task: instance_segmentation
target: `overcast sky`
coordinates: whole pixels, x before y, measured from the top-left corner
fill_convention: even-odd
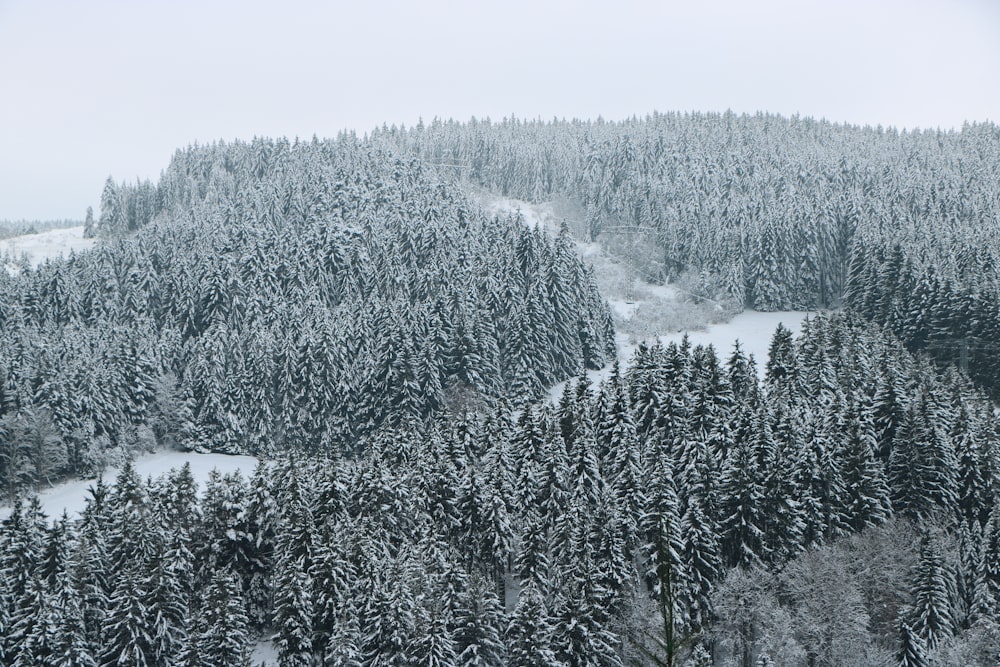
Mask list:
[[[367,130],[382,123],[411,124],[419,119],[517,116],[616,119],[658,110],[766,111],[824,117],[832,121],[905,127],[959,127],[964,120],[1000,120],[1000,6],[991,0],[727,0],[563,2],[509,0],[494,2],[428,0],[341,2],[0,0],[0,219],[81,218],[88,204],[97,208],[104,179],[157,178],[175,149],[195,141],[270,136],[331,137],[342,129]]]

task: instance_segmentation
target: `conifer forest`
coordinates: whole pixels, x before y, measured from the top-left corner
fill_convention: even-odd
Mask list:
[[[1000,127],[978,122],[953,131],[895,130],[765,114],[659,113],[623,121],[441,120],[320,140],[258,139],[187,146],[176,151],[156,182],[108,179],[85,231],[99,241],[93,249],[0,274],[0,581],[0,665],[68,667],[257,667],[265,643],[280,667],[537,667],[996,666],[1000,658]],[[797,334],[779,324],[766,355],[647,337],[625,356],[599,272],[579,250],[599,246],[659,284],[682,285],[687,299],[758,311],[810,311]],[[144,478],[134,461],[163,450],[254,456],[257,469],[212,474],[200,485],[188,466]],[[516,211],[495,213],[482,202],[501,197],[536,203],[558,201],[568,213],[555,229],[529,223]],[[49,516],[36,494],[54,484],[96,477],[78,511]],[[641,238],[641,257],[621,243],[623,228]]]

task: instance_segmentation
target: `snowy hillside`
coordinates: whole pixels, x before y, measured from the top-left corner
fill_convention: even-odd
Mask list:
[[[728,358],[737,339],[744,351],[755,358],[759,375],[762,379],[771,338],[778,324],[782,324],[797,336],[802,322],[809,313],[804,311],[759,312],[748,310],[733,316],[729,321],[714,323],[676,316],[676,311],[690,309],[690,304],[682,299],[682,291],[671,285],[652,285],[636,277],[628,292],[628,299],[616,292],[623,280],[621,265],[610,260],[600,243],[578,243],[577,249],[582,258],[594,268],[597,280],[612,309],[619,331],[616,340],[619,361],[624,365],[631,359],[640,341],[652,342],[658,339],[664,345],[681,341],[686,334],[692,345],[713,345],[721,359]],[[552,203],[535,204],[509,197],[482,201],[486,209],[496,214],[517,213],[529,227],[539,226],[550,233],[557,233],[559,225],[559,216]],[[657,323],[663,329],[651,335],[642,335],[641,329],[629,328],[628,324],[641,314],[658,314]],[[587,373],[596,384],[610,373],[610,366]],[[549,397],[557,401],[566,383],[559,383],[550,390]],[[671,321],[677,323],[676,328],[670,326]],[[703,312],[711,314],[710,306]]]
[[[218,470],[220,474],[227,474],[239,470],[245,475],[250,475],[257,464],[257,459],[249,456],[234,456],[222,454],[203,454],[192,452],[164,451],[137,458],[134,464],[136,472],[143,478],[156,478],[173,469],[182,467],[186,463],[190,463],[192,474],[201,491],[211,471]],[[96,482],[96,478],[91,478],[64,482],[40,491],[38,495],[44,512],[51,518],[59,517],[64,510],[72,517],[83,510],[88,489]],[[104,474],[104,479],[109,485],[116,480],[119,470],[111,467]],[[10,507],[0,507],[0,521],[10,514]]]
[[[31,266],[36,267],[42,264],[45,260],[67,255],[71,252],[80,252],[92,248],[96,243],[96,239],[83,237],[84,226],[78,226],[19,236],[4,240],[0,245],[0,255],[7,255],[6,269],[15,275],[19,270],[18,266],[22,255],[26,255]]]

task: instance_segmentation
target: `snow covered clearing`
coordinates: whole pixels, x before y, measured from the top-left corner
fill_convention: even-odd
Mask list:
[[[278,652],[271,639],[262,638],[252,644],[251,664],[260,667],[271,667],[278,664]]]
[[[252,473],[258,462],[256,458],[249,456],[239,456],[220,454],[188,452],[162,451],[138,458],[133,462],[137,473],[143,478],[157,478],[173,469],[182,467],[186,463],[190,463],[193,476],[201,491],[211,472],[215,468],[222,475],[240,470],[245,476]],[[38,495],[44,511],[50,519],[58,518],[65,510],[71,517],[80,513],[84,509],[89,487],[96,483],[96,478],[67,481],[39,491]],[[103,475],[105,482],[109,484],[115,481],[119,472],[119,468],[108,468]],[[10,507],[0,507],[0,520],[9,516]]]
[[[646,340],[651,344],[656,338],[664,345],[674,342],[679,344],[686,333],[691,345],[712,345],[721,361],[726,361],[733,349],[734,343],[738,340],[745,353],[753,355],[755,360],[759,377],[763,378],[771,339],[778,324],[782,324],[796,336],[800,333],[803,322],[807,316],[815,316],[815,312],[797,311],[763,312],[748,310],[735,316],[728,322],[712,325],[703,330],[678,331]],[[629,335],[620,333],[616,337],[618,357],[623,368],[634,354],[638,346]],[[611,369],[610,364],[601,369],[587,372],[592,383],[597,384],[610,375]],[[557,402],[565,387],[564,382],[556,385],[548,392],[550,400]]]
[[[660,336],[660,341],[665,344],[672,342],[680,343],[686,332],[692,345],[713,345],[722,360],[727,359],[736,340],[739,340],[742,349],[755,358],[760,376],[763,377],[770,342],[778,323],[782,324],[797,336],[801,330],[802,321],[811,313],[800,311],[762,312],[747,310],[735,316],[729,322],[710,326],[704,331],[679,332]]]
[[[22,255],[27,255],[29,263],[34,267],[40,266],[45,260],[67,255],[71,252],[80,252],[92,248],[96,243],[96,239],[83,238],[84,226],[78,226],[31,234],[21,235],[4,240],[0,246],[0,255],[7,255],[6,269],[13,274],[19,273],[18,264]]]
[[[521,200],[508,198],[486,199],[482,201],[483,208],[488,212],[495,215],[520,214],[522,222],[530,228],[540,226],[544,229],[553,233],[558,231],[559,221],[554,210],[553,204],[549,203],[537,204]]]

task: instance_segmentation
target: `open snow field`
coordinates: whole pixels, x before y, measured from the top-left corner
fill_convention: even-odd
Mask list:
[[[802,322],[809,313],[801,311],[761,312],[748,310],[736,315],[728,322],[709,326],[703,331],[677,332],[659,337],[664,344],[671,342],[680,342],[686,332],[692,345],[713,345],[721,359],[725,360],[731,352],[735,341],[739,340],[741,346],[746,353],[752,354],[756,361],[759,374],[763,377],[770,342],[778,323],[782,324],[797,336],[801,329]]]
[[[156,478],[175,468],[180,468],[186,463],[190,463],[193,476],[201,492],[210,473],[215,468],[221,475],[239,470],[246,476],[252,473],[257,464],[257,459],[249,456],[239,456],[220,454],[204,454],[193,452],[164,451],[137,458],[134,463],[135,469],[142,478]],[[96,482],[96,478],[68,481],[39,491],[38,495],[44,511],[50,519],[58,518],[64,510],[72,517],[79,514],[84,508],[88,490]],[[105,482],[110,484],[115,481],[119,472],[118,468],[109,468],[103,475]],[[9,516],[10,507],[0,507],[0,520]]]
[[[800,334],[802,323],[806,317],[816,313],[801,311],[761,312],[748,310],[736,315],[728,322],[710,325],[703,330],[679,331],[658,336],[658,340],[665,345],[671,342],[680,343],[684,335],[688,335],[691,345],[712,345],[721,361],[726,361],[733,349],[734,343],[738,340],[743,351],[754,356],[759,377],[763,378],[771,337],[780,322],[795,335]],[[619,333],[616,337],[619,359],[623,369],[634,354],[638,346],[628,335]],[[611,364],[599,370],[588,372],[588,376],[595,385],[610,375]],[[557,402],[565,387],[564,382],[553,387],[549,393],[550,400]]]
[[[6,266],[7,270],[15,274],[19,271],[16,263],[21,259],[22,254],[26,254],[31,265],[37,267],[49,259],[67,255],[71,252],[80,252],[92,248],[96,243],[96,239],[88,239],[83,236],[84,226],[78,226],[69,228],[57,229],[44,232],[13,237],[0,242],[0,255],[6,254],[9,260]]]

